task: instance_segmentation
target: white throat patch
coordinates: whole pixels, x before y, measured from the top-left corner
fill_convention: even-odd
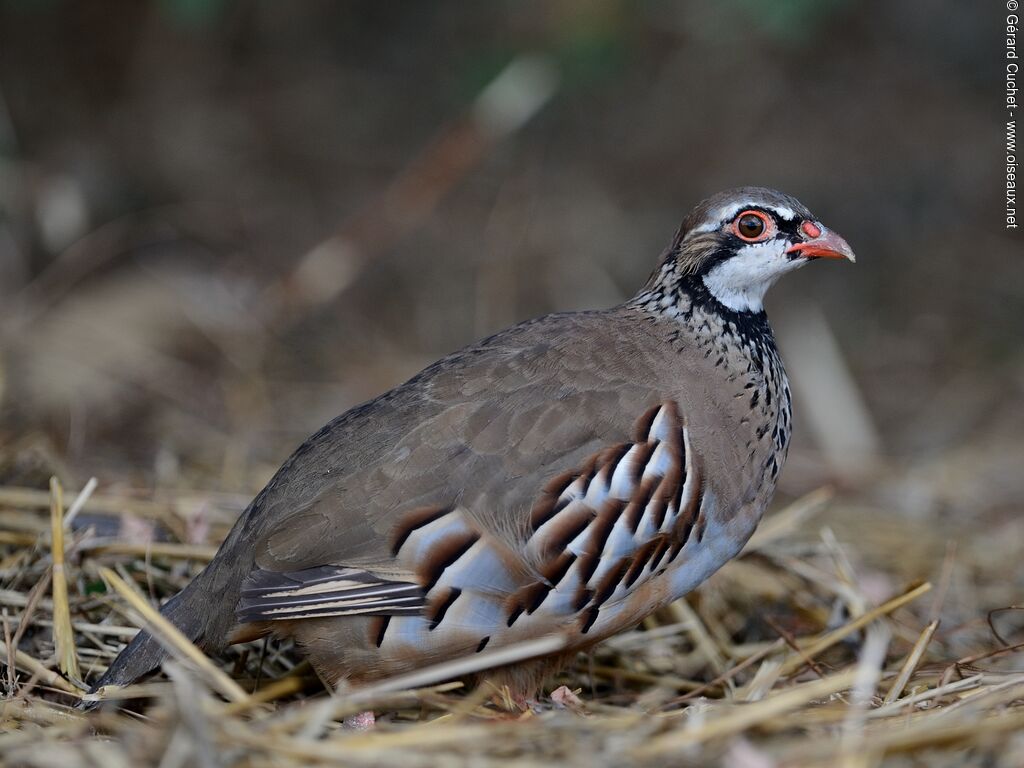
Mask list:
[[[715,298],[725,306],[734,311],[760,312],[763,308],[763,298],[767,290],[782,275],[803,266],[807,259],[789,259],[784,251],[786,246],[784,241],[774,239],[763,243],[745,246],[740,253],[713,267],[703,278],[704,284]]]

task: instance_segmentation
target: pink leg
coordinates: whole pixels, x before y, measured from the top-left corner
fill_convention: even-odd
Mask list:
[[[579,712],[583,710],[584,705],[582,700],[570,689],[567,686],[563,685],[551,692],[550,698],[553,704],[558,708],[568,709],[575,712]]]

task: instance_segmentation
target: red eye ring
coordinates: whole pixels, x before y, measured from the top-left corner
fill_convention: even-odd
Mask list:
[[[732,223],[731,228],[732,233],[745,242],[762,242],[774,235],[775,229],[774,223],[770,216],[761,211],[750,209],[743,211],[736,216]]]

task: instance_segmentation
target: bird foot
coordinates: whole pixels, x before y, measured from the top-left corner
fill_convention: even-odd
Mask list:
[[[562,685],[550,693],[550,699],[556,708],[565,709],[575,712],[583,712],[584,704],[577,694],[566,686]]]

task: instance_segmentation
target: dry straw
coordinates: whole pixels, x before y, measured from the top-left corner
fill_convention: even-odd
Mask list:
[[[563,638],[545,637],[363,688],[328,691],[295,650],[270,641],[232,648],[222,659],[211,659],[159,615],[155,605],[182,587],[211,555],[216,542],[98,540],[90,529],[97,516],[126,514],[158,521],[172,534],[186,530],[185,514],[197,496],[161,501],[103,495],[91,483],[70,506],[86,525],[69,532],[61,485],[55,480],[49,493],[0,487],[0,609],[3,613],[5,699],[0,705],[0,753],[7,764],[80,766],[93,765],[404,765],[618,766],[622,765],[851,766],[901,765],[905,755],[927,765],[959,765],[968,754],[1001,768],[1022,764],[1016,732],[1024,726],[1024,681],[1008,629],[996,640],[977,611],[971,645],[939,630],[942,600],[927,605],[928,582],[872,598],[862,586],[865,567],[858,547],[883,546],[877,539],[859,542],[827,529],[817,538],[809,521],[837,502],[829,491],[816,492],[768,518],[743,555],[692,596],[649,619],[640,628],[599,646],[554,682],[571,688],[525,712],[504,710],[508,695],[485,684],[469,689],[460,679],[487,667],[561,649]],[[171,655],[164,673],[134,685],[85,694],[79,682],[95,680],[138,626],[154,634]],[[345,719],[365,710],[375,711],[379,722],[367,733],[347,727]],[[940,563],[913,563],[920,577],[950,571]],[[238,506],[233,502],[214,511],[227,520]],[[100,705],[88,712],[75,707],[82,699]]]
[[[81,679],[78,662],[78,657],[71,620],[65,565],[63,491],[56,477],[50,479],[51,505],[51,533],[53,628],[54,643],[60,671],[70,680],[76,682]]]

